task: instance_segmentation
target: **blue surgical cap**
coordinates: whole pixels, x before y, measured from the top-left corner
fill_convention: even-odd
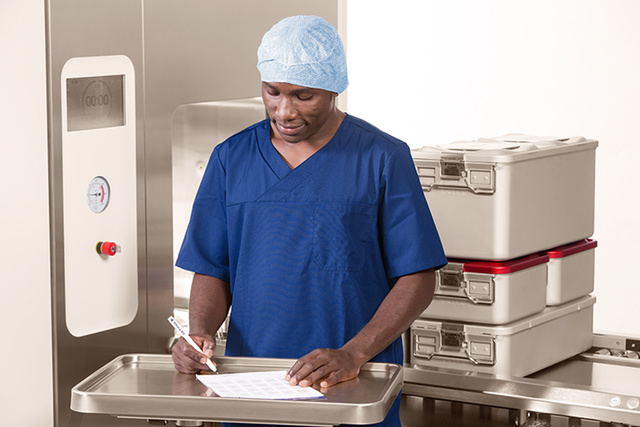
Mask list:
[[[258,62],[257,67],[261,74],[262,81],[288,83],[306,87],[321,89],[337,93],[343,92],[348,87],[348,80],[345,50],[341,39],[335,28],[320,17],[314,16],[292,16],[284,19],[272,27],[263,37],[262,42],[258,50]]]

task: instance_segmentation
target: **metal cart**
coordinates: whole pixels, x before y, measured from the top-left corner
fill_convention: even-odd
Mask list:
[[[72,388],[71,409],[78,412],[96,414],[108,414],[119,418],[144,419],[151,421],[174,422],[179,425],[199,425],[203,422],[233,422],[275,424],[294,424],[323,426],[343,424],[370,424],[382,421],[402,388],[402,367],[394,364],[368,363],[364,365],[358,378],[337,385],[323,391],[327,399],[313,400],[274,400],[219,398],[192,375],[181,374],[176,371],[169,355],[131,354],[118,357]],[[216,361],[220,374],[247,372],[253,372],[288,369],[296,361],[284,359],[218,357]]]

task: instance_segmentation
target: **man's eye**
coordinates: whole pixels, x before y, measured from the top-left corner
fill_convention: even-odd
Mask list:
[[[303,101],[307,101],[311,99],[314,96],[310,94],[300,94],[302,95],[298,95],[298,99]]]

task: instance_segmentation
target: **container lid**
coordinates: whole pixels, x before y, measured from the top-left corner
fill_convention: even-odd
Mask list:
[[[572,301],[560,306],[554,306],[548,307],[538,313],[526,318],[507,324],[489,328],[485,326],[469,324],[465,326],[465,332],[475,334],[489,334],[497,336],[510,336],[514,334],[540,325],[559,318],[584,310],[592,308],[596,301],[596,296],[588,295],[577,300]]]
[[[590,239],[586,239],[570,244],[557,247],[546,252],[549,256],[549,258],[561,258],[565,257],[588,250],[597,247],[597,241]]]
[[[435,160],[439,161],[444,158],[459,158],[465,162],[502,163],[509,163],[582,150],[595,149],[599,143],[595,140],[587,139],[581,136],[559,137],[532,136],[520,134],[509,134],[498,137],[457,141],[435,146],[425,146],[421,148],[412,150],[413,159]]]
[[[534,254],[528,256],[506,261],[486,261],[449,259],[449,262],[462,263],[464,272],[491,274],[508,274],[547,263],[550,257],[546,254]]]
[[[419,319],[414,322],[414,325],[429,329],[442,330],[444,325],[458,325],[462,326],[466,334],[475,335],[484,335],[496,337],[513,335],[517,333],[583,310],[588,310],[592,308],[596,302],[596,296],[588,295],[559,306],[551,306],[546,308],[540,312],[519,320],[507,324],[499,325],[490,325],[466,323],[446,321],[439,321]]]
[[[504,141],[492,139],[478,139],[480,140],[468,141],[456,141],[440,147],[445,147],[449,150],[460,151],[474,151],[513,150],[521,148],[522,144],[515,142]]]

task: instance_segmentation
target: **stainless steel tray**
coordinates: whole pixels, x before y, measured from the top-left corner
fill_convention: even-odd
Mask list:
[[[326,425],[351,424],[370,424],[382,421],[403,386],[402,367],[394,364],[368,363],[364,365],[358,378],[331,387],[324,392],[326,399],[301,401],[222,398],[215,396],[207,396],[208,389],[193,376],[176,372],[170,355],[132,354],[118,357],[72,388],[71,409],[82,413],[105,414],[123,418],[135,418],[152,420],[234,422],[276,424]],[[216,361],[220,374],[231,373],[289,369],[295,360],[284,359],[218,357]]]

